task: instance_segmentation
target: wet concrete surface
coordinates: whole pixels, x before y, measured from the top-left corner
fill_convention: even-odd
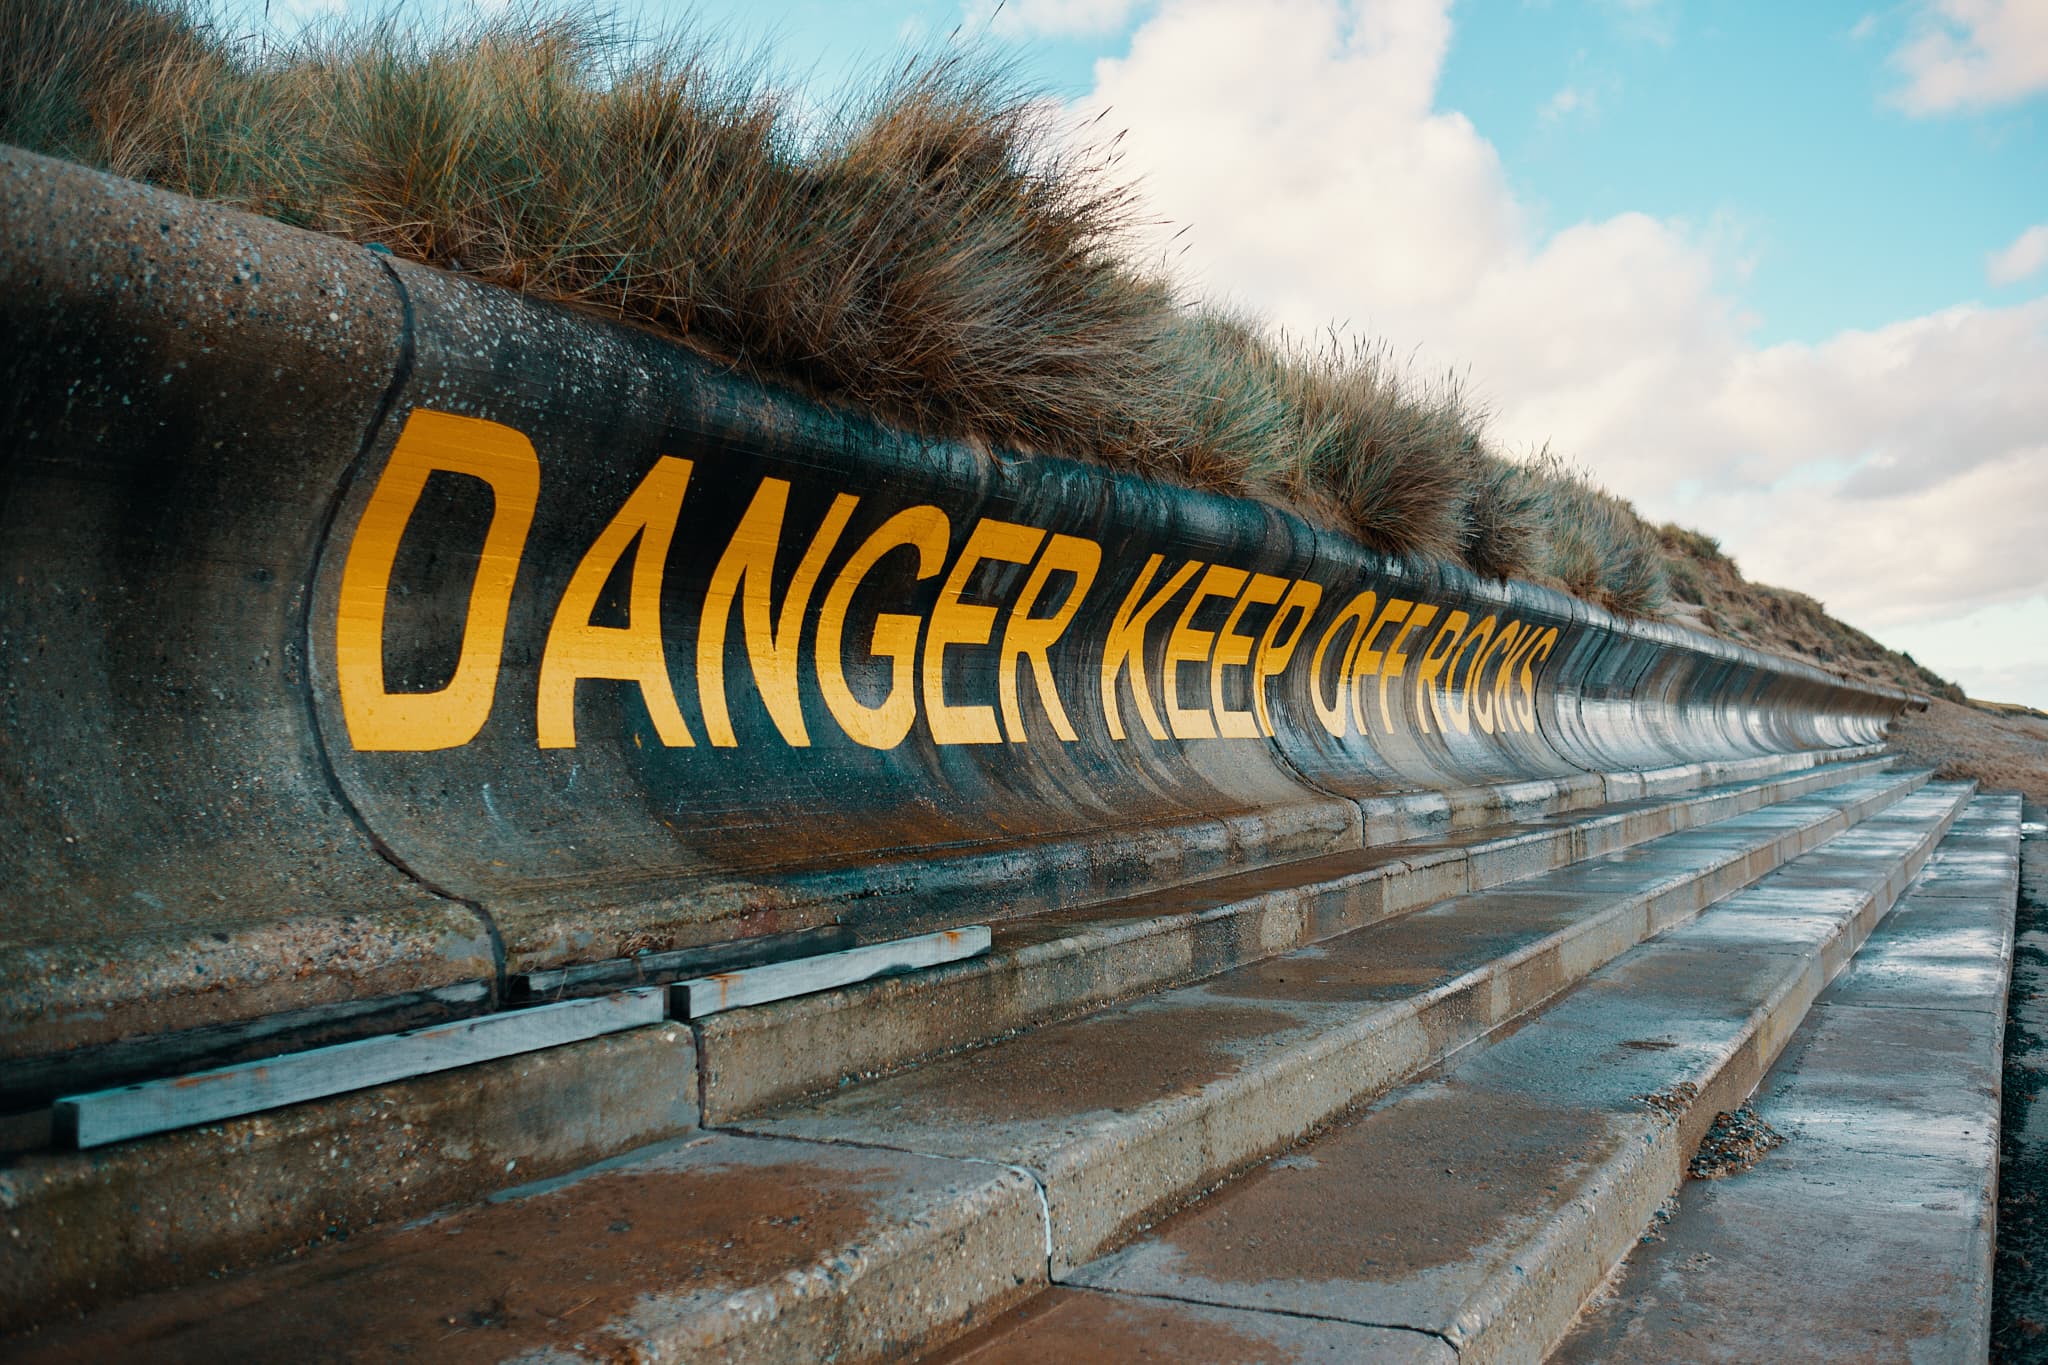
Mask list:
[[[1123,1292],[1430,1330],[1446,1328],[1475,1291],[1503,1268],[1558,1204],[1579,1197],[1584,1181],[1630,1137],[1614,1116],[1460,1085],[1453,1081],[1406,1089],[1365,1115],[1232,1184],[1219,1195],[1164,1223],[1134,1245],[1079,1271],[1075,1282]]]
[[[1999,1045],[2013,882],[2012,835],[1962,821],[1945,848],[1970,855],[1933,864],[1819,1000],[1756,1095],[1753,1112],[1785,1140],[1739,1169],[1684,1185],[1672,1214],[1654,1229],[1553,1358],[1562,1364],[1623,1359],[1646,1362],[1960,1362],[1983,1359],[1988,1318]],[[2002,889],[1970,899],[1950,894],[1944,875],[1974,886],[1981,866],[2004,859]]]
[[[225,1281],[135,1299],[85,1320],[0,1343],[0,1353],[21,1362],[128,1359],[171,1362],[428,1358],[440,1362],[491,1361],[548,1348],[611,1358],[817,1358],[882,1354],[917,1339],[936,1310],[942,1321],[979,1301],[1000,1307],[1042,1281],[1042,1234],[1035,1192],[1016,1173],[886,1153],[712,1136],[418,1224],[360,1238],[324,1253]],[[880,1302],[847,1302],[849,1281],[887,1278],[893,1268],[918,1286],[895,1285]],[[772,1351],[748,1335],[779,1316]],[[823,1303],[827,1310],[814,1333],[804,1332],[804,1312]]]
[[[695,1057],[687,1027],[667,1023],[91,1151],[33,1153],[0,1170],[0,1332],[54,1319],[115,1298],[243,1268],[544,1178],[691,1132],[696,1128]]]
[[[1635,876],[1607,889],[1589,884],[1586,871],[1615,872],[1605,861],[1548,873],[1507,890],[1473,895],[1106,1012],[737,1122],[743,1131],[796,1139],[852,1142],[1022,1165],[1044,1182],[1053,1217],[1054,1274],[1095,1254],[1138,1222],[1298,1138],[1355,1103],[1362,1103],[1585,975],[1652,932],[1643,883],[1683,885],[1726,872],[1788,836],[1786,821],[1752,813],[1706,830],[1682,832],[1635,856],[1619,855]],[[1905,795],[1848,861],[1864,877],[1954,798],[1953,788]],[[1884,793],[1899,797],[1917,778],[1897,776],[1855,783],[1804,808],[1792,832]],[[1676,1058],[1660,1066],[1618,1069],[1641,1082],[1611,1097],[1625,1110],[1679,1066]],[[1779,970],[1783,957],[1752,941],[1735,969],[1752,974]],[[1626,1037],[1653,1037],[1659,1020],[1646,1015]]]
[[[2048,1363],[2048,827],[2026,833],[2021,843],[2021,882],[2004,1060],[1997,1259],[1993,1306],[1992,1359],[2016,1365]],[[2039,827],[2048,826],[2048,807],[2029,801],[2023,808],[2023,823]]]
[[[1280,1009],[1190,1001],[1185,1008],[1136,1006],[1112,1010],[1046,1033],[1035,1045],[1005,1050],[998,1064],[951,1067],[942,1094],[922,1093],[951,1121],[970,1124],[983,1120],[1058,1123],[1093,1112],[1122,1111],[1194,1093],[1240,1069],[1247,1049],[1299,1031],[1305,1021]],[[902,1100],[890,1101],[892,1111],[900,1112]]]
[[[1267,957],[1306,941],[1321,941],[1464,894],[1494,848],[1543,845],[1544,861],[1596,857],[1682,829],[1702,839],[1713,824],[1749,814],[1774,801],[1844,795],[1882,781],[1883,764],[1865,760],[1719,783],[1682,794],[1555,813],[1521,824],[1486,824],[1441,838],[1414,840],[1221,877],[1164,893],[995,924],[995,949],[980,959],[914,977],[893,978],[718,1017],[704,1025],[706,1111],[710,1122],[720,1123],[992,1039],[1021,1028],[1039,1027]]]
[[[1937,788],[1908,799],[1855,850],[1829,859],[1858,895],[1828,901],[1833,912],[1788,915],[1768,882],[1602,968],[1527,1025],[1459,1060],[1439,1079],[1409,1086],[1076,1273],[1074,1282],[1108,1290],[1432,1331],[1491,1352],[1502,1342],[1483,1338],[1502,1324],[1521,1346],[1546,1346],[1595,1284],[1678,1178],[1678,1168],[1725,1098],[1731,1106],[1755,1081],[1820,984],[1820,965],[1838,940],[1856,941],[1867,903],[1883,903],[1893,863],[1911,853],[1916,822],[1924,840],[1956,799],[1956,788]]]

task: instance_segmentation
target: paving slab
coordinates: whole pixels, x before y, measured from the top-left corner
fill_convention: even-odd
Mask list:
[[[1511,1035],[1477,1047],[1436,1078],[1406,1087],[1066,1278],[1075,1284],[1110,1291],[1412,1329],[1444,1337],[1464,1360],[1536,1359],[1555,1342],[1672,1190],[1717,1108],[1732,1108],[1754,1086],[1838,963],[1890,899],[1894,863],[1918,864],[1946,827],[1965,790],[1943,785],[1903,800],[1834,875],[1861,886],[1863,903],[1780,923],[1779,906],[1741,894],[1602,968]]]
[[[1944,1362],[1983,1361],[1987,1351],[1997,1169],[2000,1055],[2016,887],[2017,799],[1990,797],[1972,803],[1973,814],[1995,813],[2004,831],[1986,831],[1981,818],[1950,838],[1854,961],[1823,994],[1754,1098],[1754,1111],[1785,1139],[1749,1171],[1685,1185],[1673,1215],[1634,1253],[1608,1294],[1593,1304],[1553,1361],[1750,1362],[1759,1360]],[[1957,895],[1956,885],[1977,886],[1993,866],[2003,869],[1990,894]]]
[[[921,1358],[926,1365],[1036,1365],[1056,1361],[1066,1365],[1123,1365],[1127,1362],[1230,1362],[1235,1365],[1345,1365],[1365,1360],[1387,1365],[1454,1365],[1456,1354],[1447,1343],[1424,1334],[1306,1318],[1243,1311],[1132,1295],[1109,1295],[1082,1290],[1052,1289],[937,1353]]]
[[[1854,810],[1911,801],[1925,775],[1909,774],[1846,784],[1840,791],[1800,800],[1797,813],[1753,812],[1714,826],[1451,902],[1136,1002],[816,1099],[785,1105],[732,1125],[740,1131],[807,1140],[852,1142],[1013,1164],[1033,1171],[1045,1186],[1051,1219],[1053,1274],[1081,1264],[1138,1223],[1454,1052],[1644,939],[1791,857],[1814,830],[1839,831]],[[1951,795],[1923,804],[1927,813],[1954,801]]]
[[[167,1362],[429,1358],[439,1362],[563,1359],[810,1362],[898,1355],[952,1330],[973,1311],[994,1311],[1027,1297],[1045,1284],[1044,1230],[1037,1191],[1027,1176],[999,1167],[872,1151],[709,1134],[421,1223],[363,1237],[311,1257],[214,1283],[137,1298],[77,1322],[0,1342],[0,1353],[17,1362],[134,1359]]]

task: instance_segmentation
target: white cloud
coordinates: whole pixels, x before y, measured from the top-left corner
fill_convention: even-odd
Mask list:
[[[2048,222],[2027,228],[2004,249],[1993,253],[1987,258],[1986,275],[1991,284],[2001,286],[2017,283],[2032,276],[2048,264]]]
[[[1541,236],[1507,180],[1494,147],[1462,116],[1433,105],[1450,30],[1445,0],[1384,0],[1360,11],[1337,0],[1285,0],[1257,9],[1222,0],[1173,0],[1135,34],[1127,56],[1099,63],[1091,106],[1107,106],[1167,235],[1186,224],[1184,268],[1194,285],[1257,307],[1294,332],[1313,332],[1333,321],[1387,339],[1431,369],[1465,367],[1497,412],[1495,433],[1516,447],[1550,438],[1655,517],[1680,519],[1718,534],[1756,575],[1813,593],[1866,627],[1903,629],[1992,604],[2041,599],[2048,574],[2048,384],[2048,298],[2009,309],[1966,306],[1808,345],[1755,346],[1724,283],[1715,229],[1629,212]]]
[[[2048,710],[2048,656],[2037,652],[2030,657],[2015,657],[2013,641],[2048,638],[2048,598],[2036,598],[2026,603],[1996,605],[1921,625],[1901,626],[1890,631],[1893,643],[1921,660],[1941,659],[1944,673],[1960,683],[1970,696],[1996,701],[2021,701]]]
[[[1928,114],[2011,103],[2048,88],[2048,4],[2040,0],[1922,0],[1910,37],[1893,55],[1893,64],[1906,76],[1906,85],[1896,94],[1897,102],[1911,113]]]
[[[1574,86],[1567,86],[1558,90],[1541,108],[1538,115],[1546,122],[1556,122],[1573,114],[1582,112],[1590,114],[1597,109],[1597,96],[1593,93]]]
[[[999,0],[969,0],[964,8],[970,20],[987,20],[995,33],[1005,37],[1099,35],[1116,31],[1129,22],[1143,0]]]

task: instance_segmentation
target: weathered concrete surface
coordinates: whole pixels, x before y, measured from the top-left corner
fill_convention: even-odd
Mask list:
[[[324,517],[377,424],[401,361],[404,305],[375,257],[287,227],[0,147],[0,490],[0,824],[0,980],[0,1111],[16,1107],[12,1062],[210,1023],[223,1014],[244,1017],[497,978],[490,928],[474,909],[436,895],[384,858],[330,781],[306,698],[305,579],[328,529]]]
[[[0,1331],[53,1320],[132,1294],[238,1268],[566,1171],[693,1130],[698,1114],[694,1049],[686,1026],[669,1023],[96,1151],[26,1155],[0,1173]]]
[[[1455,1365],[1456,1355],[1447,1343],[1423,1334],[1275,1314],[1256,1313],[1133,1295],[1111,1295],[1071,1289],[1051,1289],[949,1347],[920,1359],[927,1365],[1127,1365],[1131,1362],[1228,1362],[1232,1365],[1346,1365],[1367,1360],[1383,1365]]]
[[[1982,1362],[1988,1345],[1997,1161],[2000,1051],[2016,889],[2018,797],[1978,797],[1907,895],[1818,1002],[1757,1095],[1754,1110],[1786,1140],[1746,1173],[1686,1184],[1669,1221],[1633,1253],[1614,1285],[1588,1312],[1552,1360],[1671,1362]]]
[[[707,1121],[720,1124],[761,1108],[1026,1028],[1037,1027],[1372,924],[1457,895],[1496,886],[1880,773],[1890,761],[1876,758],[1709,786],[1680,797],[1635,798],[1589,809],[1543,814],[1525,824],[1488,826],[1217,878],[1131,900],[995,925],[995,948],[982,958],[914,976],[880,980],[709,1019],[702,1026]]]
[[[1892,901],[1895,867],[1918,868],[1967,791],[1947,785],[1916,794],[1794,864],[1859,892],[1786,925],[1771,878],[1593,972],[1580,987],[1509,1036],[1475,1049],[1439,1078],[1404,1089],[1070,1277],[1086,1287],[1428,1331],[1456,1345],[1460,1361],[1539,1360],[1671,1193],[1716,1109],[1732,1108],[1759,1080],[1829,977]]]
[[[795,1138],[853,1142],[1004,1162],[1033,1170],[1047,1188],[1055,1276],[1088,1260],[1127,1229],[1539,1004],[1612,958],[1835,834],[1860,850],[1833,858],[1825,875],[1870,875],[1872,827],[1900,847],[1954,795],[1916,797],[1924,772],[1867,779],[1528,880],[1510,889],[1475,894],[1121,1007],[738,1122],[745,1131]],[[1893,820],[1884,808],[1913,812]]]
[[[871,1151],[707,1135],[419,1224],[372,1234],[234,1279],[136,1299],[77,1323],[0,1343],[17,1362],[131,1358],[162,1362],[430,1358],[438,1362],[611,1359],[810,1363],[900,1355],[978,1309],[996,1312],[1045,1284],[1043,1228],[1036,1191],[1027,1177],[1000,1168]]]

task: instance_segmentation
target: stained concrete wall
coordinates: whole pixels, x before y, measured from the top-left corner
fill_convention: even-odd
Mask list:
[[[288,1014],[301,1032],[489,1006],[511,972],[842,925],[872,937],[1104,897],[1192,875],[1359,843],[1370,797],[1871,744],[1908,699],[1661,624],[1623,621],[1558,593],[1378,554],[1272,507],[1152,483],[1096,466],[918,439],[739,376],[666,339],[325,238],[15,151],[0,152],[0,370],[5,374],[0,473],[0,807],[15,835],[0,845],[0,1052],[19,1091],[77,1049]]]

